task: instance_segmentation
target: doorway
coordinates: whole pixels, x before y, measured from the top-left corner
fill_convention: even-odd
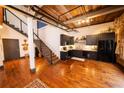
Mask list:
[[[2,42],[3,40],[3,45],[4,57],[4,61],[16,59],[20,58],[20,52],[19,48],[20,50],[19,45],[19,40],[17,39],[3,39]]]

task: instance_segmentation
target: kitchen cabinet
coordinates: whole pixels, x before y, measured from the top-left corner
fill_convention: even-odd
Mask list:
[[[98,39],[98,35],[87,35],[86,38],[86,45],[97,45]]]
[[[99,40],[111,40],[115,41],[115,32],[109,32],[107,33],[103,33],[96,35],[87,35],[86,38],[86,45],[97,45]]]
[[[113,40],[114,42],[115,38],[115,32],[111,32],[107,33],[102,33],[98,35],[98,40]]]
[[[92,59],[96,60],[97,58],[97,52],[95,51],[87,51],[87,57],[88,59]]]
[[[69,56],[73,57],[77,57],[82,58],[83,56],[83,52],[80,50],[70,50],[69,52]]]
[[[69,36],[62,34],[61,33],[60,40],[60,45],[62,46],[69,45],[73,45],[74,43],[74,37],[73,36]]]
[[[97,51],[92,51],[78,50],[71,50],[67,53],[70,53],[68,55],[71,57],[75,57],[84,58],[93,59],[97,59]]]
[[[68,53],[69,52],[65,52],[61,51],[60,54],[60,56],[61,60],[65,60],[69,58]]]

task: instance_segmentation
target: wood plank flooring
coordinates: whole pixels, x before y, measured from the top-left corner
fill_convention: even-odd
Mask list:
[[[16,60],[5,62],[4,66],[4,70],[2,69],[0,69],[0,86],[1,88],[6,87],[12,87],[10,88],[19,87],[23,87],[25,86],[35,79],[38,78],[44,82],[50,87],[55,88],[101,88],[108,87],[106,88],[113,87],[124,87],[124,72],[118,68],[119,67],[115,65],[110,63],[100,62],[91,60],[87,60],[84,62],[74,60],[62,61],[60,63],[53,65],[49,65],[45,59],[37,58],[36,61],[36,72],[34,73],[30,72],[28,59],[24,59]]]

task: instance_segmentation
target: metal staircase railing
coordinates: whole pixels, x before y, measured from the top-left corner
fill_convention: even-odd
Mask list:
[[[28,36],[27,33],[27,23],[22,20],[12,12],[10,10],[6,9],[4,9],[4,23],[11,27],[22,34],[23,34],[27,36]],[[51,65],[52,63],[53,59],[52,61],[53,53],[49,47],[41,40],[37,34],[33,32],[35,38],[36,37],[35,39],[34,37],[34,43],[36,39],[37,40],[38,40],[40,44],[41,45],[36,45],[37,47],[40,51],[41,55],[43,55],[43,57],[45,57]]]

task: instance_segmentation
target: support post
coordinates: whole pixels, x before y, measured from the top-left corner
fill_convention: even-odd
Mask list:
[[[37,30],[38,32],[37,27],[37,20],[33,20],[33,25],[34,33],[38,35],[38,33]],[[36,40],[36,37],[35,38]]]
[[[29,52],[29,58],[30,64],[30,68],[32,72],[35,72],[36,69],[35,64],[35,53],[33,39],[33,19],[30,17],[29,16],[27,20],[28,26],[28,38],[29,48],[28,46]]]
[[[0,29],[0,68],[3,68],[3,62],[4,58],[3,49],[2,39],[1,34],[2,29]]]

